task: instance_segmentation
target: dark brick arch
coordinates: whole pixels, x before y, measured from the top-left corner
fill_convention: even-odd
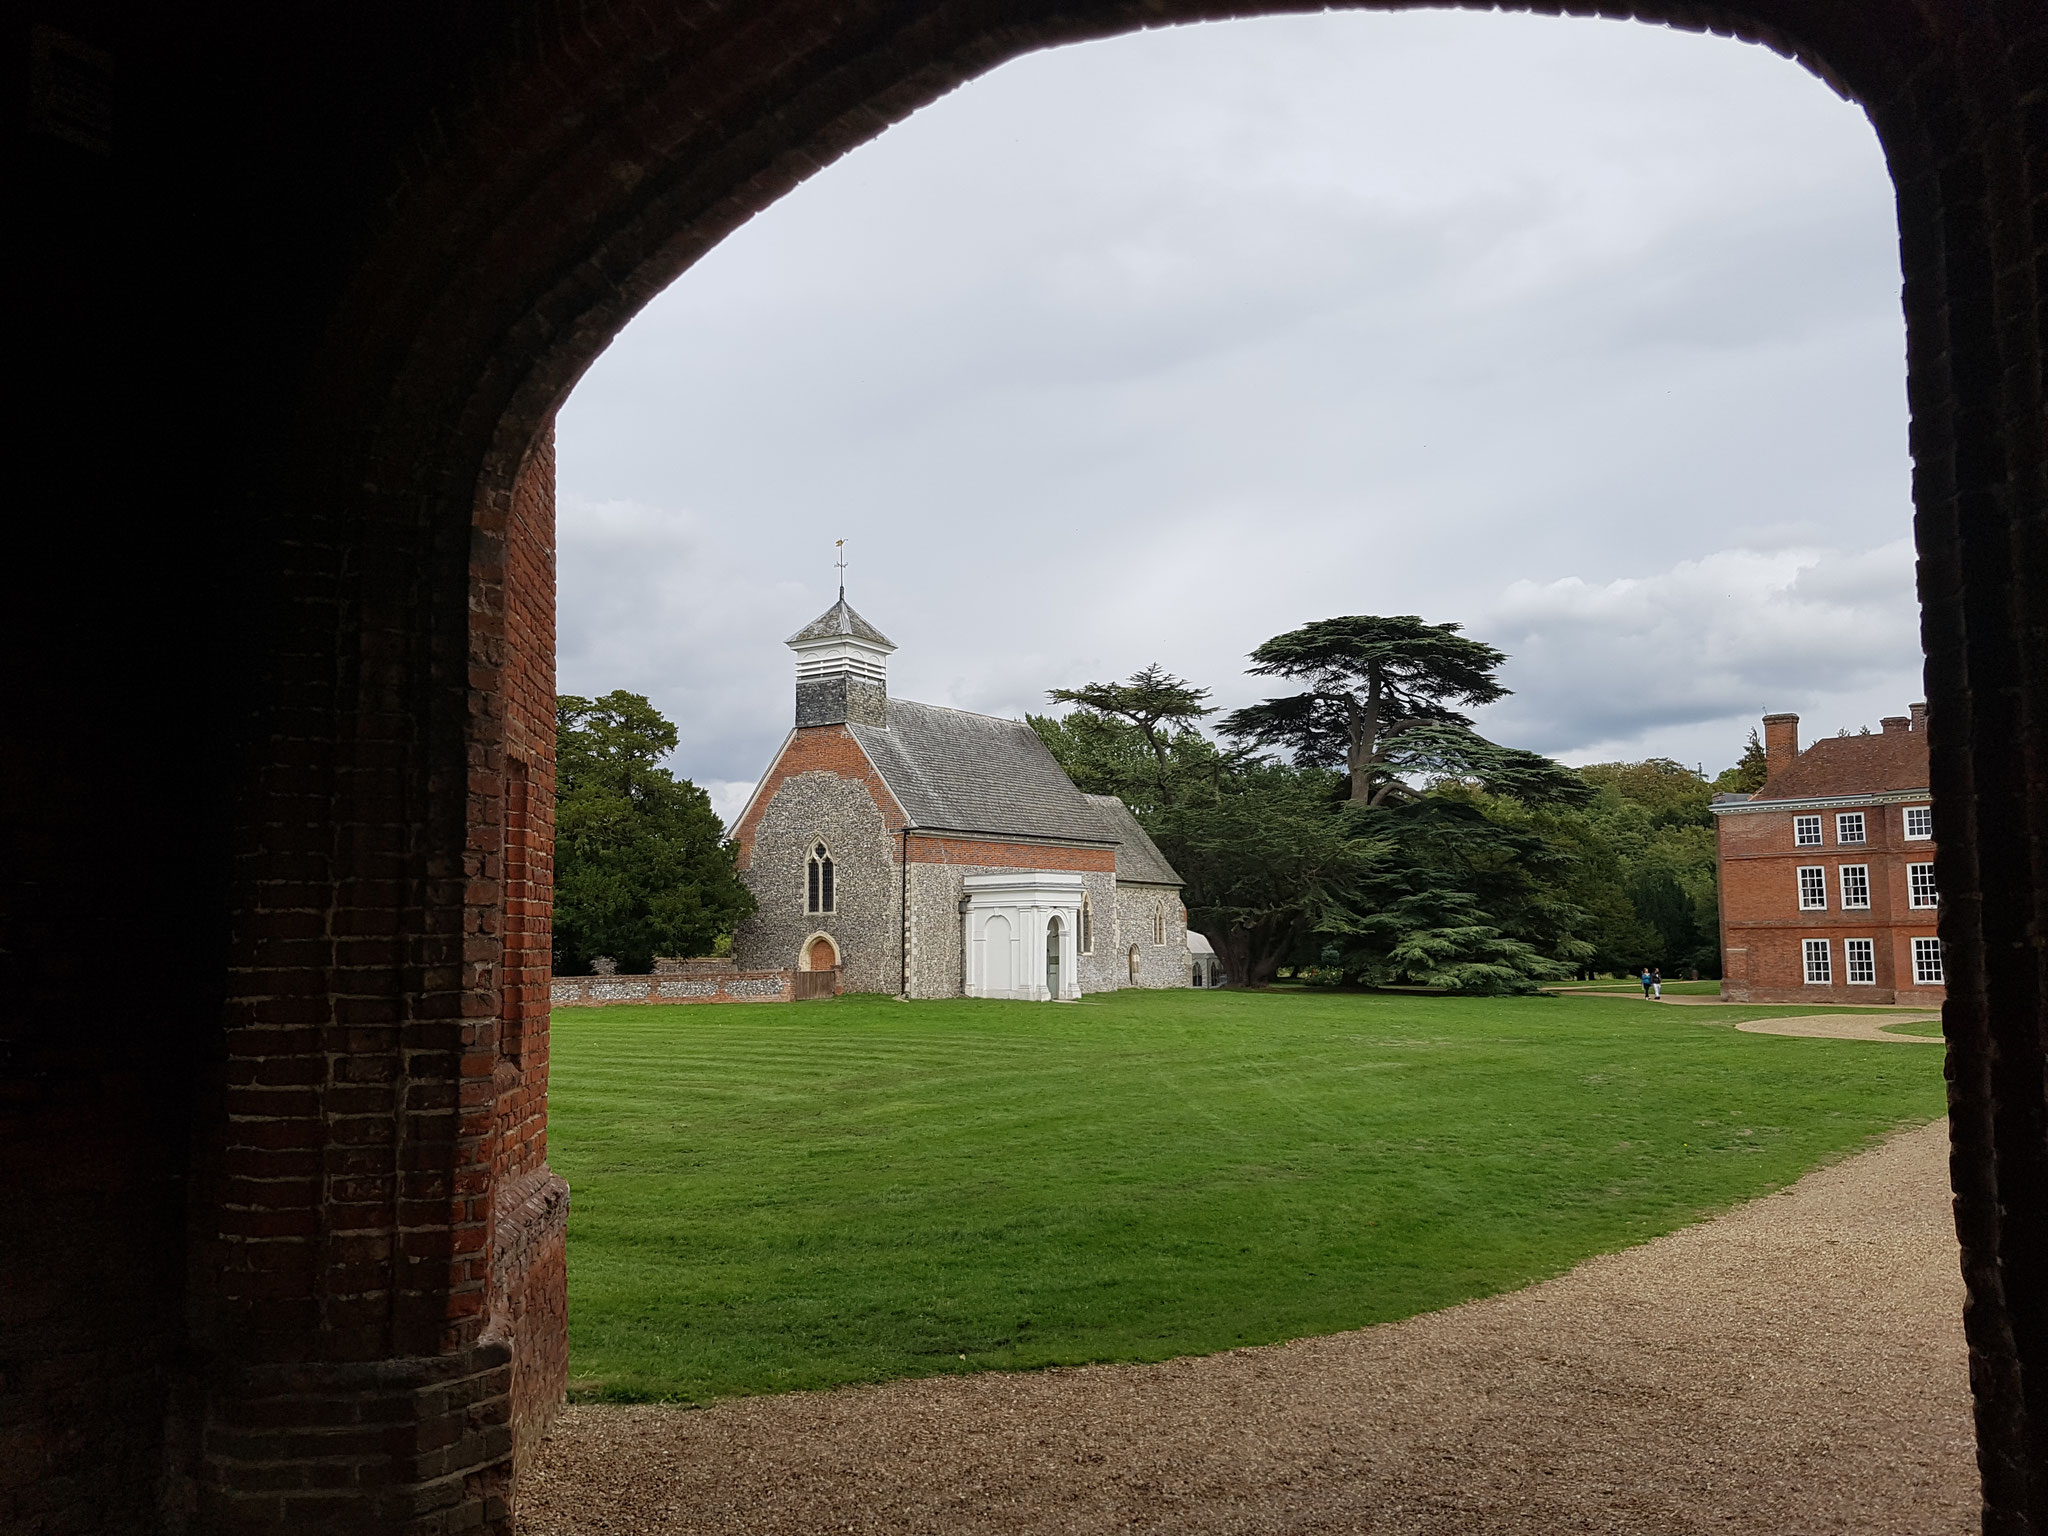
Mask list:
[[[552,673],[552,411],[608,340],[651,297],[748,216],[890,122],[1022,51],[1163,24],[1318,7],[1121,0],[551,0],[501,8],[377,4],[272,14],[201,4],[176,17],[67,0],[48,11],[64,37],[115,58],[112,143],[47,115],[26,148],[41,246],[28,354],[44,368],[24,486],[52,515],[27,549],[35,586],[6,616],[31,675],[7,733],[8,1130],[34,1227],[15,1311],[0,1310],[0,1525],[30,1529],[434,1530],[506,1526],[514,1463],[561,1385],[561,1185],[545,1169],[545,936]],[[1751,0],[1743,5],[1530,6],[1710,28],[1783,51],[1870,111],[1899,191],[1923,614],[1948,942],[1954,1163],[1988,1531],[2048,1533],[2048,1114],[2043,1092],[2043,925],[2048,922],[2048,652],[2042,614],[2048,483],[2042,359],[2048,332],[2048,14],[2036,0]],[[155,982],[115,996],[90,984],[113,947]],[[183,890],[140,924],[122,890]],[[134,732],[148,740],[146,784],[122,752]]]

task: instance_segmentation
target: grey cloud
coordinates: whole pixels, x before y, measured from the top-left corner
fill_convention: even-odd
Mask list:
[[[787,634],[830,602],[833,539],[850,539],[853,600],[901,644],[891,681],[904,694],[1008,715],[1043,706],[1043,689],[1161,662],[1238,704],[1260,695],[1243,655],[1265,636],[1332,612],[1398,611],[1456,620],[1517,654],[1505,727],[1550,750],[1712,751],[1747,712],[1781,695],[1848,717],[1912,669],[1912,610],[1830,588],[1908,527],[1901,326],[1890,189],[1868,124],[1795,67],[1756,48],[1633,25],[1421,12],[1291,18],[1170,30],[1019,59],[899,125],[754,219],[653,304],[590,372],[561,416],[563,687],[646,691],[684,724],[683,771],[731,787],[756,774],[789,718]],[[1846,651],[1827,628],[1846,613],[1865,631]]]

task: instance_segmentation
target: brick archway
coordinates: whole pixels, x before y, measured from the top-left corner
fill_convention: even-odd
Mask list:
[[[124,92],[109,131],[84,96],[38,96],[29,224],[47,243],[31,357],[48,363],[27,482],[78,525],[30,551],[15,657],[48,665],[9,730],[10,953],[26,956],[8,1085],[37,1172],[27,1197],[91,1230],[29,1238],[42,1287],[32,1321],[0,1336],[0,1362],[59,1360],[127,1385],[91,1409],[49,1372],[0,1371],[9,1421],[39,1426],[40,1478],[6,1510],[98,1528],[294,1530],[507,1529],[514,1458],[559,1378],[559,1184],[545,1172],[544,914],[553,576],[548,421],[583,369],[638,309],[741,221],[895,119],[1023,51],[1164,24],[1308,7],[1213,0],[598,0],[455,10],[373,6],[331,35],[321,12],[248,23],[229,6],[117,24],[80,0],[48,8],[72,75]],[[1582,9],[1720,31],[1784,51],[1870,111],[1899,192],[1923,616],[1950,982],[1954,1165],[1988,1531],[2048,1533],[2048,1121],[2042,1042],[2048,913],[2048,433],[2043,414],[2048,15],[1992,0],[1649,0]],[[94,1013],[77,988],[122,927],[76,850],[81,838],[143,873],[199,869],[198,896],[137,944],[159,969],[159,995]],[[133,699],[194,802],[167,841],[149,800],[127,813],[117,753],[59,752],[37,732],[102,740],[94,689]],[[147,297],[156,397],[118,400],[136,467],[95,463],[103,396],[132,338],[90,317],[96,293]],[[185,622],[201,700],[189,720],[128,679]],[[144,275],[131,272],[137,225],[189,232]],[[159,594],[168,568],[211,596],[203,613]],[[96,1276],[146,1276],[118,1306],[95,1306]],[[110,1081],[139,1107],[111,1138],[101,1105]]]

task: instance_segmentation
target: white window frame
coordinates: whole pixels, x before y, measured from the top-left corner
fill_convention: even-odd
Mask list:
[[[1911,939],[1915,985],[1945,985],[1945,966],[1939,938],[1917,936]]]
[[[1876,980],[1875,963],[1875,944],[1873,939],[1851,938],[1844,941],[1844,970],[1846,983],[1850,985],[1874,985]]]
[[[1827,911],[1827,891],[1826,870],[1825,866],[1798,866],[1799,908],[1803,911]]]
[[[1807,939],[1802,942],[1804,977],[1805,983],[1811,985],[1833,985],[1831,950],[1830,941],[1823,939]]]
[[[1909,841],[1931,840],[1933,836],[1932,805],[1905,806],[1902,811],[1902,824],[1904,838]],[[1914,830],[1916,816],[1924,822],[1925,831]]]
[[[1837,843],[1841,845],[1864,845],[1867,841],[1867,823],[1863,812],[1849,812],[1836,814]]]
[[[1817,814],[1812,815],[1798,815],[1794,817],[1795,847],[1814,847],[1823,846],[1824,841],[1822,817]]]
[[[1869,866],[1865,864],[1845,864],[1838,867],[1839,895],[1842,910],[1868,910],[1871,906]],[[1853,872],[1858,877],[1861,887],[1860,900],[1852,896],[1851,877]]]
[[[1930,862],[1908,864],[1909,906],[1914,909],[1925,910],[1937,908],[1939,904],[1938,888],[1935,882],[1934,865]]]

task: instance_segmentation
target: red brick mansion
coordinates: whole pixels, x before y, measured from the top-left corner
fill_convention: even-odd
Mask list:
[[[1724,980],[1721,995],[1731,1001],[1941,1004],[1945,997],[1943,959],[1936,933],[1937,897],[1924,703],[1907,716],[1885,718],[1880,733],[1823,738],[1801,752],[1795,713],[1764,716],[1767,781],[1754,795],[1717,795],[1711,807],[1717,821]]]

